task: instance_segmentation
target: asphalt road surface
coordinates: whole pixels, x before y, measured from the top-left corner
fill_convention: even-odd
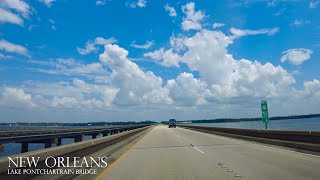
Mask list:
[[[179,128],[170,128],[158,125],[153,129],[128,151],[124,154],[115,162],[109,166],[100,174],[99,179],[137,179],[141,180],[156,179],[172,180],[181,179],[193,179],[197,180],[204,179],[250,179],[254,180],[265,179],[279,179],[283,180],[288,179],[320,179],[320,156],[312,155],[276,147],[240,140],[233,139],[205,133]]]

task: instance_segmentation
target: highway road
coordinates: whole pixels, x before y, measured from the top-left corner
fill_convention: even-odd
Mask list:
[[[265,179],[282,179],[320,179],[320,156],[302,153],[278,147],[273,147],[266,145],[240,140],[179,128],[170,128],[160,125],[155,127],[128,151],[112,164],[107,167],[98,177],[98,179],[163,179],[167,180],[174,179],[248,179],[256,180]]]

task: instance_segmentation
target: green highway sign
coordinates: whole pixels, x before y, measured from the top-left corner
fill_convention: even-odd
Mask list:
[[[262,116],[262,120],[264,123],[268,123],[269,119],[268,110],[267,101],[266,100],[262,100],[261,103]]]

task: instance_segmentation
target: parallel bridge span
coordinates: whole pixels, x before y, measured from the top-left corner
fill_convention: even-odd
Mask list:
[[[83,140],[83,136],[86,135],[92,136],[92,139],[95,139],[101,133],[103,137],[106,136],[115,134],[147,126],[145,125],[127,125],[125,126],[116,126],[100,128],[91,128],[67,129],[45,130],[36,130],[38,131],[31,130],[9,131],[1,131],[0,134],[0,149],[4,150],[3,144],[10,143],[21,143],[21,153],[28,152],[29,147],[29,143],[41,143],[45,144],[45,148],[50,148],[54,143],[58,146],[62,145],[62,138],[73,138],[75,142],[79,142]]]

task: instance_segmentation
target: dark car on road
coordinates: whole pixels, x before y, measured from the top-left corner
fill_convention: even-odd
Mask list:
[[[176,120],[174,119],[170,119],[169,122],[169,128],[174,127],[172,128],[176,128]]]

